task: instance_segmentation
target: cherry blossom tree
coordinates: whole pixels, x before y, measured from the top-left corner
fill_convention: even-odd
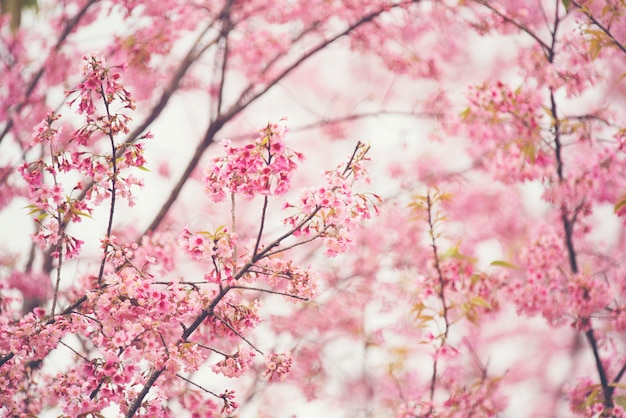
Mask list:
[[[625,271],[626,159],[625,93],[626,5],[623,0],[528,0],[186,1],[2,1],[0,117],[0,305],[0,412],[5,416],[306,416],[316,409],[330,416],[451,417],[528,416],[626,417]]]

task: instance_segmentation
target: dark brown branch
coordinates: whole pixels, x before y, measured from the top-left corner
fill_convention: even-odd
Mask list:
[[[186,56],[184,57],[171,78],[169,83],[164,90],[155,106],[151,110],[149,115],[145,117],[141,124],[131,131],[124,143],[129,144],[135,142],[160,115],[167,105],[174,94],[178,89],[183,78],[194,63],[212,46],[217,42],[217,39],[210,41],[203,47],[198,49],[202,39],[215,22],[211,22],[202,32],[197,38],[192,48],[190,48]],[[77,200],[83,200],[88,191],[93,187],[94,183],[92,180],[82,191]],[[121,149],[117,156],[119,157],[122,153]]]
[[[555,10],[554,20],[553,27],[551,31],[551,43],[549,51],[548,62],[553,63],[555,52],[556,51],[557,35],[560,19],[559,15],[560,13],[560,4],[561,0],[555,0],[556,5]]]
[[[426,197],[427,221],[429,227],[430,243],[433,253],[434,263],[437,276],[440,287],[438,295],[441,300],[443,310],[442,314],[444,321],[445,328],[441,344],[442,347],[446,342],[449,331],[448,310],[445,293],[445,282],[439,259],[438,250],[435,233],[435,221],[432,215],[433,207],[433,203],[429,192]],[[433,365],[433,369],[431,378],[430,393],[430,401],[434,400],[435,387],[437,374],[438,359],[435,357]]]
[[[107,134],[110,143],[111,149],[112,176],[110,180],[111,184],[111,201],[109,211],[109,216],[102,258],[97,281],[100,286],[102,283],[103,275],[107,257],[107,253],[110,246],[109,240],[111,236],[114,215],[115,211],[116,197],[117,167],[117,157],[115,141],[112,133],[110,130]],[[101,83],[100,90],[108,120],[111,120],[109,105],[103,85]]]
[[[88,0],[85,4],[72,19],[68,21],[61,33],[52,51],[58,51],[66,40],[69,35],[75,28],[91,6],[99,1],[97,0]],[[26,104],[30,96],[34,90],[44,73],[47,65],[47,59],[41,66],[39,70],[34,74],[25,92],[23,100],[15,106],[14,113],[19,113]],[[13,126],[13,119],[9,117],[4,128],[0,134],[0,144]]]
[[[623,52],[626,53],[626,47],[619,42],[613,35],[610,30],[603,25],[594,17],[588,9],[582,6],[576,1],[572,0],[571,3],[583,12],[592,22],[596,26],[609,37],[609,38],[614,45]]]
[[[279,245],[285,239],[290,236],[308,222],[322,209],[319,205],[306,217],[293,228],[276,239],[260,252],[252,257],[252,259],[242,267],[240,271],[235,276],[236,280],[244,276],[254,265],[258,261],[265,257],[271,250]],[[208,317],[213,316],[217,317],[214,312],[215,308],[226,295],[233,287],[228,286],[220,289],[219,293],[209,306],[202,310],[189,327],[185,327],[180,340],[186,341]],[[132,417],[139,407],[143,399],[147,394],[150,388],[164,370],[163,369],[153,371],[140,394],[132,403],[127,417]],[[351,169],[352,163],[360,146],[359,143],[346,166],[344,174]],[[248,342],[242,335],[235,330],[226,322],[219,318],[217,318],[226,325],[245,341]]]
[[[594,334],[590,318],[581,318],[587,327],[585,334],[587,340],[591,348],[602,388],[604,399],[604,406],[607,408],[613,408],[613,389],[610,387],[605,368],[602,362],[596,338]],[[574,274],[578,273],[577,259],[573,239],[574,226],[577,213],[576,211],[572,219],[569,218],[567,207],[561,204],[561,218],[565,236],[564,238],[571,272]],[[560,125],[554,93],[551,89],[550,94],[551,105],[550,110],[554,125],[553,129],[555,149],[555,158],[557,165],[557,174],[559,182],[564,182],[562,150]],[[554,59],[554,47],[555,43],[554,41],[548,57]],[[554,33],[556,35],[556,26]]]
[[[387,8],[383,8],[379,10],[368,14],[349,26],[345,30],[322,42],[312,49],[304,54],[280,73],[274,80],[269,83],[257,93],[252,93],[255,84],[251,83],[240,96],[240,100],[231,109],[228,114],[232,113],[237,114],[266,93],[278,83],[297,68],[304,62],[319,52],[338,40],[348,35],[359,27],[372,21],[383,13],[389,10]],[[413,2],[403,3],[392,6],[393,7],[399,7]],[[246,101],[243,99],[251,93],[253,95]]]
[[[263,203],[262,211],[261,215],[260,224],[255,244],[253,252],[253,257],[258,253],[259,245],[260,245],[264,229],[266,215],[267,211],[268,203],[269,201],[268,196],[264,196]]]
[[[307,301],[310,299],[300,296],[272,290],[254,287],[248,286],[232,286],[232,289],[240,289],[245,290],[256,291],[265,293],[272,294],[298,299],[303,301]]]
[[[181,341],[186,341],[191,334],[199,327],[206,318],[213,314],[214,310],[217,305],[226,295],[230,291],[231,287],[227,287],[220,290],[220,292],[207,308],[203,309],[190,326],[185,328],[181,337]],[[163,368],[155,370],[151,373],[142,390],[132,403],[126,416],[127,418],[131,418],[139,408],[143,400],[160,375],[166,369]]]
[[[532,37],[541,47],[545,54],[548,55],[551,48],[533,32],[526,27],[522,24],[498,11],[493,7],[486,1],[482,0],[476,0],[477,3],[482,5],[501,18],[506,22],[518,28],[518,29]]]
[[[422,112],[392,111],[380,110],[382,111],[376,111],[350,114],[334,118],[324,119],[298,126],[290,126],[289,132],[298,132],[315,129],[330,125],[356,121],[369,118],[373,118],[387,115],[392,116],[399,116],[421,118],[439,118],[443,116],[443,113],[432,112],[434,113]],[[252,136],[255,132],[250,132],[245,134],[230,136],[229,138],[233,141],[241,140]]]
[[[1,357],[0,358],[0,367],[1,367],[6,363],[12,359],[15,355],[13,352],[11,352]]]
[[[214,137],[218,130],[223,126],[223,122],[219,121],[211,123],[202,141],[197,146],[183,173],[181,175],[178,181],[170,193],[167,199],[161,206],[159,211],[142,235],[143,236],[155,231],[159,226],[177,199],[182,189],[197,166],[204,152],[209,145],[213,143]],[[137,238],[140,240],[141,236]]]
[[[214,396],[214,397],[222,399],[222,397],[216,393],[203,387],[200,385],[181,375],[177,373],[176,376],[195,387],[205,392]]]
[[[156,381],[166,368],[162,368],[152,372],[148,378],[142,390],[137,397],[130,406],[126,416],[128,418],[132,418],[139,408],[143,400]]]
[[[217,97],[216,115],[220,115],[222,111],[225,90],[224,90],[228,65],[229,45],[229,35],[233,28],[230,15],[232,6],[234,0],[230,0],[225,6],[221,14],[222,28],[219,39],[223,44],[220,67],[218,96]]]
[[[246,338],[229,323],[229,322],[222,318],[214,312],[213,312],[212,316],[218,320],[229,329],[246,343],[254,350],[260,354],[263,355],[265,354],[260,350]]]
[[[607,377],[605,369],[601,359],[597,342],[592,328],[591,327],[591,323],[589,323],[589,329],[584,333],[592,349],[596,366],[599,376],[604,398],[604,406],[607,408],[611,408],[614,406],[613,401],[613,387],[610,386],[609,381]]]
[[[360,26],[371,21],[387,10],[385,8],[367,15],[340,33],[329,39],[324,41],[308,52],[303,55],[288,67],[271,82],[258,92],[254,94],[246,100],[247,91],[251,91],[252,84],[244,91],[237,102],[225,113],[217,117],[209,126],[202,141],[198,145],[179,180],[162,206],[159,212],[145,231],[144,235],[154,231],[157,229],[178,197],[184,186],[194,170],[197,166],[205,150],[214,142],[215,136],[225,124],[261,97],[274,86],[298,67],[305,61],[337,40],[347,35]]]
[[[619,382],[622,378],[624,374],[625,372],[626,374],[626,364],[624,364],[613,380],[613,383],[619,383]],[[610,388],[613,389],[613,386]]]

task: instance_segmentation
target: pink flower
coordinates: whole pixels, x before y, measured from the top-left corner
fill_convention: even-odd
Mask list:
[[[268,381],[276,381],[284,379],[291,369],[292,363],[291,353],[288,351],[284,353],[275,353],[266,356],[266,369],[263,375]]]
[[[259,136],[255,143],[245,145],[240,148],[232,147],[229,140],[221,141],[227,156],[214,159],[212,164],[204,170],[205,191],[216,202],[224,200],[227,191],[241,194],[250,200],[257,195],[272,196],[284,194],[289,190],[291,177],[297,166],[296,160],[302,160],[303,156],[284,145],[284,137],[287,131],[286,127],[275,124],[268,124],[267,126],[259,130]]]
[[[232,355],[226,356],[226,358],[212,366],[212,370],[216,373],[220,373],[228,377],[235,378],[244,374],[252,364],[255,353],[247,349],[238,349],[238,351]]]

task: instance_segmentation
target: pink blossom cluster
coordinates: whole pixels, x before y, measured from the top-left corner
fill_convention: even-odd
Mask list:
[[[182,242],[184,250],[191,259],[196,261],[211,260],[217,257],[223,260],[231,259],[233,256],[233,251],[237,242],[237,234],[231,233],[225,228],[220,228],[214,233],[205,231],[193,233],[188,229],[184,228],[182,236]]]
[[[127,243],[119,242],[118,238],[114,235],[110,235],[102,240],[101,247],[106,250],[106,260],[112,263],[115,268],[119,268],[127,262],[132,260],[134,256],[134,251],[138,248],[138,244],[134,243]]]
[[[603,403],[602,394],[597,385],[592,379],[587,377],[577,379],[576,385],[569,388],[567,392],[570,404],[570,408],[577,416],[586,416],[620,418],[626,418],[626,410],[620,405],[616,405],[611,408],[607,408]]]
[[[66,190],[60,182],[60,174],[71,170],[72,166],[58,149],[62,144],[59,139],[60,131],[51,127],[52,123],[59,119],[60,115],[50,113],[36,128],[32,144],[42,144],[43,148],[50,150],[50,162],[46,162],[43,158],[30,163],[24,162],[18,169],[23,179],[27,182],[30,200],[31,214],[38,213],[34,220],[40,226],[32,238],[42,249],[51,246],[58,248],[59,242],[66,258],[75,257],[80,251],[83,241],[67,235],[63,231],[68,222],[80,222],[81,216],[89,216],[90,208],[83,202],[73,199],[66,194]],[[80,183],[73,187],[72,192],[80,189]],[[48,179],[52,179],[52,184],[45,184]],[[59,256],[59,250],[54,250],[55,255]]]
[[[51,113],[35,128],[32,145],[42,147],[45,156],[33,162],[26,162],[19,167],[19,172],[28,185],[31,213],[38,213],[35,221],[40,227],[34,235],[34,241],[42,248],[53,248],[53,254],[58,257],[61,253],[68,259],[79,255],[83,241],[69,235],[65,232],[68,224],[80,222],[82,217],[91,216],[93,205],[98,205],[111,196],[111,183],[115,182],[115,193],[127,199],[132,205],[132,193],[130,188],[135,185],[142,186],[142,181],[133,175],[121,176],[119,170],[129,167],[144,167],[143,144],[135,142],[119,146],[115,146],[109,155],[92,151],[97,134],[108,136],[112,143],[114,135],[128,132],[130,117],[122,113],[110,114],[111,106],[119,103],[125,109],[134,109],[133,101],[128,93],[119,82],[120,74],[105,66],[103,58],[85,57],[84,82],[79,83],[76,89],[66,94],[78,93],[80,100],[78,112],[85,115],[85,125],[66,138],[62,128],[56,128],[52,125],[60,119],[61,114]],[[77,172],[93,183],[88,188],[83,181],[75,182],[71,189],[64,186],[64,173]],[[103,115],[97,116],[94,100],[101,100],[104,106]],[[82,192],[86,192],[86,200],[76,196]],[[119,150],[122,154],[122,158],[111,156]],[[150,138],[149,133],[139,139]]]
[[[51,393],[62,399],[70,399],[63,406],[63,411],[70,416],[78,416],[93,413],[100,411],[113,403],[124,403],[125,398],[128,394],[126,390],[126,385],[132,384],[138,369],[136,365],[131,362],[123,362],[114,353],[107,353],[104,358],[98,358],[74,368],[65,373],[59,373]]]
[[[299,266],[291,260],[286,260],[279,257],[271,257],[260,260],[252,270],[250,274],[241,279],[251,282],[257,280],[270,285],[272,289],[283,292],[287,296],[287,300],[294,302],[298,300],[288,296],[297,296],[301,298],[312,299],[317,295],[317,288],[318,276],[312,269],[310,265],[306,268]]]
[[[226,191],[242,195],[249,199],[257,195],[272,196],[284,194],[289,190],[291,177],[297,166],[296,160],[301,161],[304,156],[285,146],[284,137],[287,131],[287,127],[272,123],[268,123],[266,127],[260,129],[257,141],[239,148],[231,146],[231,142],[227,140],[222,143],[227,156],[215,158],[210,166],[205,169],[204,180],[207,194],[216,202],[224,200],[226,196]]]
[[[219,416],[220,410],[221,409],[214,401],[214,400],[205,396],[198,390],[195,390],[188,388],[183,389],[178,396],[174,395],[179,401],[182,408],[190,414],[189,416],[193,418],[201,418],[209,416]]]
[[[351,40],[351,48],[360,51],[365,51],[379,55],[381,64],[394,73],[417,79],[436,79],[441,76],[440,60],[453,54],[461,45],[452,39],[443,40],[437,36],[420,36],[428,33],[432,35],[437,32],[434,28],[438,26],[449,12],[448,7],[443,4],[430,10],[429,19],[411,19],[409,14],[405,14],[400,10],[387,10],[390,6],[382,2],[373,2],[367,5],[374,10],[386,11],[389,18],[377,22],[375,31],[369,30],[365,27],[357,29]],[[422,50],[433,51],[428,56],[418,53]],[[446,48],[441,48],[441,42],[446,42]],[[415,8],[419,9],[421,5],[414,4]]]
[[[260,323],[260,299],[245,300],[242,296],[251,290],[282,295],[293,302],[315,296],[317,277],[309,267],[305,269],[292,261],[283,258],[281,254],[294,246],[284,240],[292,236],[299,237],[302,231],[293,227],[275,241],[266,242],[261,231],[256,240],[251,240],[235,260],[239,235],[219,226],[214,232],[204,231],[194,232],[184,227],[179,244],[183,251],[202,271],[204,281],[180,281],[168,287],[168,294],[176,294],[185,299],[178,303],[195,305],[197,314],[199,309],[206,309],[207,318],[188,340],[195,341],[217,353],[228,352],[224,347],[240,342]],[[227,156],[215,159],[204,180],[224,198],[227,191],[250,198],[257,194],[267,197],[287,192],[288,181],[296,166],[293,158],[300,155],[282,146],[283,133],[275,124],[268,124],[255,143],[239,148],[226,147]],[[350,231],[354,232],[358,221],[369,217],[370,206],[374,206],[366,197],[352,192],[352,182],[367,178],[364,162],[368,148],[359,143],[348,164],[326,174],[337,197],[323,203],[316,211],[338,224],[342,219],[350,223]],[[239,348],[234,355],[221,354],[225,357],[211,367],[213,371],[231,377],[241,377],[253,363],[254,351]],[[170,359],[160,363],[158,358],[150,358],[173,372],[181,367],[192,372],[202,358],[188,353],[191,342],[166,346]],[[137,310],[158,306],[153,290],[149,297],[138,297],[125,286],[117,285],[116,276],[107,276],[106,284],[124,291],[121,301],[125,309]],[[289,372],[292,362],[290,353],[268,355],[264,376],[271,381],[280,380]],[[141,248],[127,248],[111,239],[110,252],[121,261],[125,260],[120,275],[135,265],[130,258]],[[350,203],[337,208],[341,216],[332,213],[332,205],[337,205],[339,197]],[[167,366],[171,359],[185,357],[182,365]],[[225,408],[236,404],[229,401],[233,394],[225,391]],[[300,220],[300,227],[307,227],[312,221],[312,217]],[[133,281],[147,273],[137,272],[130,275]],[[186,288],[187,297],[177,293],[177,289]],[[169,319],[163,318],[158,321],[162,329]],[[164,341],[172,341],[173,335],[163,335]],[[152,282],[154,277],[143,277],[144,283]],[[105,292],[96,297],[98,301],[107,297]],[[104,305],[115,306],[120,304],[103,301]],[[265,287],[253,287],[260,281]],[[143,333],[139,327],[132,334]],[[304,243],[324,235],[318,234]],[[220,351],[211,349],[212,345],[218,346]],[[141,288],[154,286],[145,283]],[[125,314],[117,311],[117,318]],[[209,193],[215,201],[217,195]],[[125,345],[129,340],[119,340]],[[151,300],[150,305],[142,300]]]
[[[519,262],[525,269],[524,277],[519,277],[509,289],[519,312],[529,315],[541,315],[550,323],[554,325],[562,324],[569,319],[572,325],[584,331],[591,325],[589,318],[604,311],[612,302],[614,298],[614,292],[608,282],[597,278],[587,273],[571,273],[563,268],[568,262],[562,236],[549,226],[538,227],[533,239],[520,251]]]
[[[266,369],[262,375],[269,381],[275,381],[284,379],[286,375],[291,369],[292,363],[292,359],[291,352],[288,351],[283,353],[273,353],[270,355],[266,356]]]
[[[63,319],[59,319],[59,324],[55,327],[48,327],[45,323],[45,310],[41,308],[35,308],[32,312],[26,315],[18,321],[0,332],[1,337],[10,344],[10,350],[23,359],[27,359],[30,361],[40,360],[46,357],[51,350],[55,348],[59,340],[66,334],[67,322]]]
[[[326,248],[326,255],[335,256],[346,251],[352,247],[354,234],[357,226],[361,221],[370,218],[372,209],[378,215],[378,208],[376,204],[382,199],[374,194],[367,194],[355,193],[352,188],[355,181],[362,179],[368,183],[367,171],[363,163],[367,160],[366,155],[369,149],[365,144],[359,143],[348,163],[339,165],[335,170],[325,171],[326,185],[306,190],[302,193],[298,205],[286,203],[284,208],[294,208],[298,212],[284,219],[284,223],[294,229],[294,235],[312,235],[316,237],[321,237]]]
[[[489,172],[497,179],[506,183],[536,179],[541,178],[552,171],[552,151],[542,145],[542,126],[544,112],[540,95],[536,90],[519,88],[514,90],[502,82],[498,81],[470,88],[468,94],[469,107],[462,113],[461,129],[465,130],[475,146],[468,150],[477,158],[481,168]],[[510,167],[518,167],[512,171]]]
[[[625,145],[622,137],[624,133],[618,132],[614,134],[612,140],[600,146],[584,139],[590,129],[586,124],[580,123],[584,126],[573,128],[572,135],[577,142],[571,144],[572,149],[568,161],[571,167],[566,178],[559,182],[554,181],[547,185],[542,196],[544,200],[565,210],[569,217],[575,217],[584,222],[592,213],[595,205],[608,203],[615,204],[620,200],[626,187],[626,181],[623,176],[615,173],[626,173],[626,158],[624,154]]]
[[[519,62],[524,66],[538,84],[553,91],[564,89],[568,98],[579,96],[588,88],[594,85],[601,79],[602,75],[597,66],[590,65],[592,57],[586,44],[582,39],[583,34],[569,33],[562,38],[562,45],[560,52],[552,63],[546,63],[544,51],[537,45],[520,50]]]
[[[99,57],[93,55],[82,57],[85,62],[83,69],[84,80],[78,84],[75,90],[69,91],[68,95],[78,92],[78,97],[70,102],[70,106],[79,98],[79,105],[77,110],[78,114],[85,114],[91,123],[91,117],[95,115],[97,107],[94,101],[94,95],[97,104],[102,100],[106,108],[118,100],[122,106],[131,110],[135,109],[134,101],[129,93],[119,81],[121,76],[119,72],[113,72],[111,68],[106,66],[104,57]],[[107,135],[116,135],[121,132],[128,133],[126,122],[130,119],[122,114],[112,116],[107,114],[96,118],[103,123],[97,126]],[[76,139],[83,145],[87,145],[85,141],[89,136],[78,135]],[[121,65],[119,69],[124,70],[126,65]]]
[[[254,352],[244,348],[245,349],[238,349],[233,355],[228,355],[222,360],[212,366],[212,370],[216,373],[220,373],[228,377],[234,378],[239,377],[247,371],[253,363],[253,359],[255,356]]]
[[[218,396],[222,399],[223,405],[220,411],[221,414],[226,414],[231,415],[239,408],[239,404],[235,401],[234,402],[235,396],[235,392],[232,390],[226,390]]]
[[[235,264],[234,253],[237,243],[237,234],[232,234],[225,228],[220,228],[213,233],[206,231],[193,233],[186,228],[183,230],[182,242],[183,248],[188,257],[195,261],[208,261],[204,276],[206,282],[221,285],[233,285],[236,281],[234,277],[235,273]]]
[[[244,300],[236,301],[229,295],[228,302],[219,304],[215,309],[213,317],[210,322],[210,328],[208,328],[209,338],[213,339],[218,338],[230,338],[236,340],[253,329],[256,328],[261,321],[260,308],[260,300],[254,299],[251,303]]]
[[[32,298],[38,300],[45,300],[50,295],[51,291],[49,276],[41,273],[29,272],[25,272],[14,270],[8,278],[6,282],[9,287],[20,290],[24,298]]]
[[[254,30],[254,36],[243,36],[233,39],[232,48],[233,54],[236,59],[233,64],[240,67],[249,80],[253,80],[257,83],[265,83],[269,81],[277,70],[259,72],[259,63],[263,63],[265,67],[269,70],[269,64],[274,56],[287,53],[290,43],[287,37],[283,36],[283,34],[272,31],[271,28],[264,30]]]
[[[157,231],[150,235],[144,235],[139,246],[133,253],[135,257],[134,262],[140,267],[149,263],[159,269],[159,273],[164,275],[174,270],[177,262],[178,250],[178,244],[173,232],[163,231]]]
[[[589,15],[594,17],[603,27],[610,28],[611,36],[619,43],[623,44],[626,43],[626,17],[621,8],[621,4],[613,0],[604,2],[589,0],[580,0],[576,2],[583,8],[575,11],[582,17]],[[595,26],[590,25],[586,25],[587,42],[594,46],[594,41],[598,43],[589,50],[594,51],[599,57],[603,53],[610,55],[615,52],[618,52],[614,45],[607,41],[608,35],[597,30]]]
[[[116,167],[115,174],[109,163],[110,157],[102,155],[85,153],[85,154],[78,156],[78,162],[86,175],[95,181],[86,194],[86,200],[92,202],[96,206],[100,205],[106,200],[111,198],[111,192],[108,183],[115,179],[116,187],[116,195],[126,199],[131,208],[135,203],[132,191],[132,186],[143,187],[143,180],[130,173],[124,176],[120,175],[119,170],[123,167]]]
[[[444,387],[449,394],[449,398],[442,402],[435,402],[426,400],[402,402],[397,409],[395,418],[407,418],[425,416],[462,417],[469,411],[474,411],[476,416],[485,417],[494,417],[498,411],[502,411],[506,405],[505,399],[497,393],[501,384],[500,379],[495,378],[484,381],[477,381],[470,384],[461,384],[455,382],[456,378],[451,378]],[[421,398],[425,398],[428,396],[423,392]]]
[[[454,256],[440,260],[440,268],[445,288],[446,301],[450,318],[453,322],[463,317],[472,323],[477,324],[485,316],[496,309],[498,304],[498,296],[497,289],[500,284],[498,278],[476,270],[470,259],[459,254]],[[431,278],[431,283],[436,288],[440,287],[438,283],[433,283]]]
[[[455,417],[506,415],[504,395],[522,398],[517,383],[536,395],[526,415],[624,417],[626,299],[625,234],[610,209],[626,218],[626,168],[623,107],[626,24],[623,0],[497,0],[451,1],[378,0],[202,1],[115,0],[108,2],[69,0],[50,10],[51,22],[41,31],[10,13],[0,14],[0,165],[15,155],[25,156],[17,183],[13,163],[0,167],[0,208],[26,195],[36,228],[32,253],[0,258],[0,416],[38,416],[58,407],[65,416],[100,416],[110,406],[129,416],[172,417],[182,410],[194,418],[235,416],[239,406],[234,389],[248,388],[252,407],[271,408],[275,390],[290,385],[310,399],[326,396],[348,416]],[[269,123],[249,145],[224,142],[225,155],[212,160],[201,181],[212,202],[233,199],[228,227],[192,232],[178,211],[186,204],[179,187],[192,178],[193,167],[221,132],[235,132],[257,107],[294,88],[300,104],[317,114],[317,97],[332,97],[333,109],[309,127],[334,136],[349,136],[355,124],[381,114],[404,118],[428,116],[445,129],[429,152],[436,154],[407,165],[403,153],[392,149],[394,195],[386,204],[387,223],[365,230],[356,227],[377,211],[378,196],[358,193],[355,181],[368,179],[363,163],[368,148],[361,143],[345,165],[324,173],[324,184],[287,196],[286,215],[276,214],[274,198],[288,194],[302,155],[286,146],[284,125]],[[171,99],[192,89],[206,93],[211,108],[206,134],[175,189],[146,234],[113,225],[117,196],[133,204],[133,190],[143,182],[127,169],[145,167],[143,137],[128,137],[136,96],[145,112],[142,130],[171,110]],[[67,63],[80,56],[81,30],[105,15],[125,20],[105,46],[104,57],[130,66],[108,67],[102,57],[86,56],[82,81],[67,94],[83,125],[75,130],[70,119],[45,111],[58,86],[68,86]],[[103,254],[98,270],[87,257],[76,264],[76,281],[61,258],[77,257],[83,242],[68,234],[108,199],[111,203],[108,233],[100,239]],[[405,205],[417,188],[455,184],[451,199],[432,212],[429,194],[417,220]],[[541,315],[553,326],[536,333],[523,317],[498,316],[497,307],[512,303],[520,315]],[[322,242],[329,256],[341,255],[324,275],[308,264],[317,256],[304,250]],[[347,61],[353,95],[337,92],[327,78]],[[479,270],[493,247],[512,260]],[[458,117],[453,96],[468,85],[467,110]],[[339,351],[357,365],[346,374],[332,356]],[[220,225],[220,205],[198,216]],[[203,372],[231,377],[227,387],[213,388],[224,379],[201,379]],[[73,364],[52,364],[56,352],[70,355]],[[333,53],[353,53],[358,60],[333,61]],[[524,340],[523,349],[507,350],[510,337]],[[318,296],[314,302],[288,306],[275,297],[297,302]],[[464,167],[460,172],[449,150],[463,157]],[[234,202],[239,198],[264,200],[259,214],[255,202]],[[134,85],[132,97],[122,82],[121,72]],[[281,384],[265,391],[259,377]],[[57,272],[57,287],[50,293],[50,272]],[[281,353],[283,340],[295,351]]]
[[[124,346],[132,342],[134,338],[154,339],[161,345],[161,337],[167,341],[177,341],[180,328],[179,322],[190,318],[199,311],[200,306],[194,306],[198,301],[193,294],[188,295],[183,285],[173,283],[169,286],[160,285],[155,283],[155,279],[150,274],[139,271],[134,267],[128,266],[120,269],[118,273],[111,273],[105,277],[106,291],[93,291],[88,296],[89,302],[94,304],[93,308],[97,313],[96,317],[100,332],[98,336],[92,336],[95,341],[116,346]],[[153,327],[158,327],[158,335],[150,334]],[[127,321],[126,326],[120,326],[120,321]],[[144,318],[144,321],[137,321],[132,318]]]

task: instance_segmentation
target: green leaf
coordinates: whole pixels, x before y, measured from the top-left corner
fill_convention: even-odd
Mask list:
[[[623,408],[626,408],[626,396],[615,396],[614,398],[614,402],[619,406]]]
[[[595,60],[598,56],[600,52],[602,49],[602,45],[599,39],[593,39],[589,41],[589,53],[591,57],[592,60]]]
[[[490,266],[495,266],[507,268],[512,269],[518,270],[522,269],[518,266],[514,264],[501,260],[497,260],[490,263]]]
[[[492,307],[490,303],[482,297],[480,296],[475,296],[470,300],[470,304],[474,306],[477,306],[482,307],[488,309],[492,309]]]
[[[464,257],[463,256],[459,251],[457,246],[450,248],[440,255],[440,259],[444,260],[447,259],[451,258],[456,259],[461,259]]]
[[[37,0],[22,0],[22,6],[24,9],[29,8],[34,9],[38,11],[39,10]]]
[[[29,216],[39,212],[41,212],[41,210],[33,205],[28,205],[28,206],[24,208],[28,208],[32,209],[27,213],[27,216]]]
[[[581,406],[581,410],[583,410],[595,403],[598,398],[599,393],[600,395],[601,388],[597,385],[595,385],[591,386],[595,388],[594,390],[590,392],[585,401]]]
[[[138,166],[137,168],[143,171],[150,172],[152,172],[149,169],[144,166]]]
[[[534,164],[536,159],[536,149],[534,144],[530,143],[524,143],[521,148],[520,150],[525,159],[531,163],[532,164]]]
[[[91,215],[85,212],[79,211],[72,211],[72,213],[82,217],[85,217],[90,219],[94,219]]]
[[[571,6],[571,0],[562,0],[562,4],[568,12]]]
[[[626,193],[624,196],[623,194],[615,204],[614,209],[615,214],[616,213],[618,213],[621,211],[626,207]]]

